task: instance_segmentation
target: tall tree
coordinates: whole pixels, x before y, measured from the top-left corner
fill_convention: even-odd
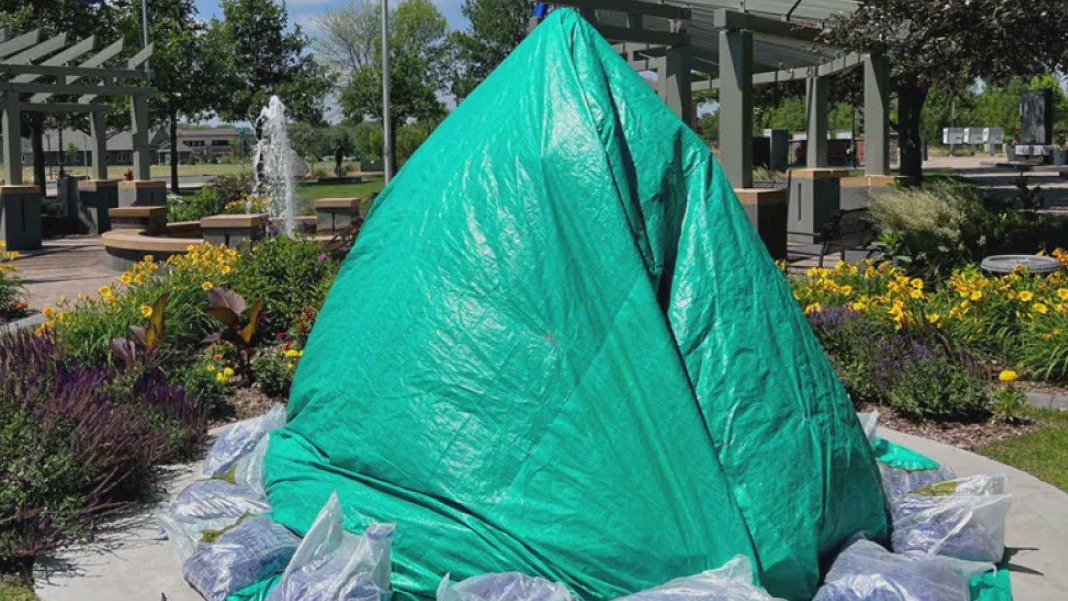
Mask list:
[[[1068,29],[1068,3],[1063,0],[1030,0],[1026,2],[1007,2],[1003,0],[859,0],[859,6],[853,14],[834,19],[825,35],[828,42],[852,50],[884,55],[889,59],[898,102],[897,127],[901,152],[901,174],[922,181],[921,115],[931,87],[939,82],[982,79],[997,83],[1018,76],[1063,71],[1068,65],[1068,48],[1062,36]]]
[[[452,93],[460,101],[471,93],[511,52],[525,38],[533,4],[527,0],[464,0],[460,10],[470,23],[470,29],[453,33],[451,37],[456,53],[455,70],[452,77]]]
[[[350,74],[366,66],[372,65],[380,55],[378,46],[381,42],[380,29],[380,5],[370,0],[350,0],[350,2],[336,9],[328,10],[318,17],[317,22],[321,33],[315,40],[315,46],[318,53],[332,68],[341,73]]]
[[[154,41],[155,49],[151,62],[152,83],[159,93],[150,99],[150,114],[154,124],[167,123],[170,148],[170,184],[173,192],[177,193],[179,189],[178,169],[180,157],[178,150],[178,125],[180,119],[196,121],[209,116],[216,100],[227,95],[217,84],[224,78],[226,49],[217,47],[220,40],[209,36],[205,22],[197,18],[197,10],[193,0],[150,0],[149,5],[150,39]],[[141,20],[140,3],[136,2],[120,25],[132,47],[139,47],[141,43]]]
[[[227,93],[220,99],[218,111],[225,119],[235,121],[253,121],[272,95],[278,95],[287,106],[289,116],[295,120],[317,122],[322,120],[323,101],[331,86],[325,70],[308,51],[310,42],[298,25],[290,26],[284,5],[274,0],[221,0],[223,20],[214,19],[208,33],[208,43],[225,49],[227,64],[220,79],[227,86]]]
[[[438,97],[445,89],[445,53],[447,24],[443,15],[430,0],[404,0],[393,10],[390,22],[390,71],[392,115],[397,126],[410,119],[424,120],[438,118],[444,114],[444,107]],[[378,119],[382,114],[382,102],[381,85],[382,77],[380,44],[375,43],[369,48],[370,61],[354,62],[348,72],[350,77],[341,92],[339,102],[346,117],[357,122],[367,118]],[[349,14],[351,27],[366,26],[366,20],[358,12]],[[375,13],[381,9],[379,3],[363,2],[360,10]],[[328,30],[324,37],[333,37]],[[342,43],[339,38],[332,43]]]

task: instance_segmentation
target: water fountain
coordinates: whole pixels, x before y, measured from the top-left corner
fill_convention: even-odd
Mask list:
[[[281,230],[285,235],[292,236],[295,232],[297,212],[296,204],[297,197],[294,167],[296,156],[290,146],[288,135],[288,125],[285,113],[285,106],[277,96],[272,96],[267,107],[263,108],[256,122],[258,142],[254,152],[255,180],[254,194],[269,198],[268,212],[271,217],[281,222]],[[247,209],[248,214],[252,212],[251,204]]]

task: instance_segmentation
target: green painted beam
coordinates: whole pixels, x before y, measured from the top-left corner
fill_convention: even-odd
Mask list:
[[[713,24],[716,29],[725,30],[746,30],[780,37],[813,42],[817,40],[822,31],[821,29],[800,24],[757,15],[750,13],[721,8],[714,12]]]
[[[115,96],[156,95],[156,89],[148,86],[136,86],[108,84],[104,85],[87,85],[81,84],[67,85],[51,83],[28,83],[0,82],[0,90],[11,90],[20,93],[46,93],[62,95],[71,95],[78,94],[104,96]]]
[[[99,104],[67,103],[25,103],[20,103],[20,110],[28,112],[69,113],[82,113],[109,112],[113,109],[109,105]]]
[[[120,39],[99,52],[95,55],[78,66],[78,68],[87,69],[97,69],[122,52],[124,45],[122,40]],[[36,94],[30,98],[30,102],[45,102],[53,94]],[[67,83],[70,84],[74,83],[82,77],[79,76],[68,77]],[[96,76],[91,74],[85,76]]]
[[[21,75],[28,74],[52,77],[67,77],[70,84],[80,79],[85,78],[143,79],[148,79],[148,72],[138,69],[116,68],[92,68],[77,66],[25,65],[5,65],[0,62],[0,74],[7,75]],[[12,79],[11,81],[18,83],[19,79]]]
[[[10,65],[9,68],[21,68],[30,70],[18,75],[10,80],[12,83],[27,83],[32,82],[46,74],[40,70],[49,67],[59,67],[79,57],[92,50],[95,43],[95,36],[90,36],[46,60],[38,66],[26,65]]]
[[[561,0],[550,3],[552,4],[570,6],[580,9],[591,10],[604,10],[644,16],[649,16],[667,19],[686,20],[691,19],[691,12],[688,8],[666,4],[655,4],[633,0]]]
[[[34,45],[38,43],[40,38],[40,30],[35,30],[6,41],[0,44],[0,58],[14,54]]]
[[[42,57],[52,53],[66,45],[67,34],[63,33],[31,47],[12,57],[3,61],[9,64],[29,64]]]

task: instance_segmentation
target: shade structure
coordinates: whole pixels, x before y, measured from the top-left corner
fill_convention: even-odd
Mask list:
[[[360,530],[373,521],[396,523],[393,593],[403,599],[432,597],[443,573],[459,579],[486,572],[518,571],[562,581],[585,600],[611,599],[721,565],[738,553],[754,558],[762,583],[778,596],[809,599],[819,581],[821,565],[856,531],[878,539],[886,534],[884,504],[872,453],[836,374],[706,145],[678,119],[591,25],[571,10],[554,12],[433,134],[380,196],[322,311],[293,384],[287,426],[273,435],[264,464],[274,519],[303,534],[331,493],[338,492],[350,528]]]

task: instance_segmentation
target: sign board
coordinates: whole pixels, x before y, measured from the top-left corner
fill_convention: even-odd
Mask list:
[[[1001,128],[985,128],[983,135],[983,142],[987,144],[999,145],[1004,143],[1004,130]]]
[[[964,128],[945,128],[943,131],[943,144],[950,145],[958,145],[964,143]]]
[[[977,145],[983,143],[984,128],[971,127],[965,129],[964,136],[964,141],[966,144]]]

